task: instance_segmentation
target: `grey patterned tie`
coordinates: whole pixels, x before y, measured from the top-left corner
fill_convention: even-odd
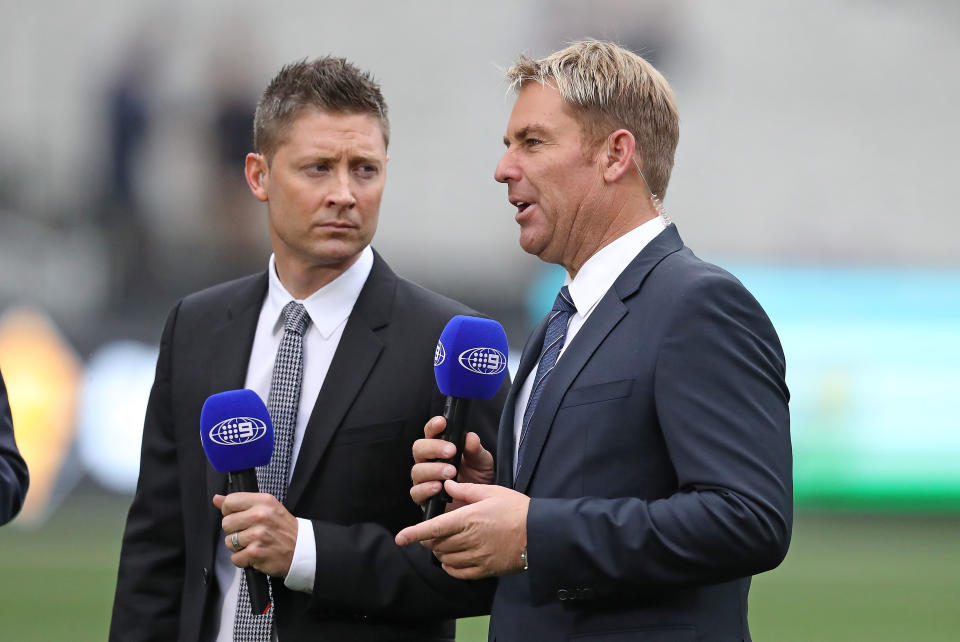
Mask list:
[[[524,412],[518,449],[516,469],[519,473],[520,468],[524,463],[523,457],[529,423],[541,395],[545,383],[556,364],[563,346],[569,320],[571,315],[577,311],[571,299],[567,285],[563,286],[556,297],[547,326],[540,358],[533,386]]]
[[[274,495],[281,503],[285,500],[289,475],[296,422],[299,406],[303,359],[303,335],[310,322],[310,317],[302,304],[292,301],[283,308],[284,332],[275,361],[267,406],[274,426],[275,446],[270,464],[256,469],[260,491]],[[251,614],[250,598],[245,576],[241,573],[233,635],[234,642],[270,642],[274,606],[264,615]]]

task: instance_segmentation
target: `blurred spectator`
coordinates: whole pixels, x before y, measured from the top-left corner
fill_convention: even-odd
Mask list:
[[[143,220],[142,205],[136,183],[137,170],[151,126],[150,86],[155,80],[156,57],[153,49],[136,40],[125,56],[114,78],[109,82],[105,96],[109,150],[109,174],[104,207],[101,213],[104,233],[110,241],[114,263],[112,272],[116,285],[115,296],[124,301],[135,291],[144,287],[149,270],[142,269],[149,259],[148,231]]]

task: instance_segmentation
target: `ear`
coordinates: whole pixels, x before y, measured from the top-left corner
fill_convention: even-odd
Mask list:
[[[264,202],[268,201],[267,189],[267,185],[269,178],[269,166],[264,156],[256,153],[250,153],[246,156],[245,163],[245,178],[253,194],[259,201]]]
[[[634,156],[636,149],[636,144],[633,136],[627,129],[618,129],[608,136],[606,142],[606,149],[601,150],[602,165],[604,181],[615,183],[634,170]]]

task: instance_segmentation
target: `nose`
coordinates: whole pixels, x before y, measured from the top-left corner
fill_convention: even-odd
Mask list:
[[[504,152],[495,169],[494,177],[497,182],[502,183],[519,180],[520,176],[519,168],[515,162],[509,149]]]
[[[327,206],[331,208],[342,209],[352,209],[356,204],[356,199],[353,193],[351,183],[350,177],[348,172],[341,172],[337,177],[327,197]]]

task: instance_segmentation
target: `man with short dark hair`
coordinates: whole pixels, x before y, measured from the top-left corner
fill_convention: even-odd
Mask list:
[[[27,467],[17,448],[13,429],[12,416],[6,388],[2,373],[0,373],[0,525],[7,523],[17,515],[24,502],[29,483],[29,477]]]
[[[487,611],[492,586],[454,580],[437,568],[427,551],[402,551],[393,544],[393,534],[422,517],[408,499],[410,448],[427,418],[441,410],[442,399],[434,384],[431,356],[444,325],[454,315],[471,313],[466,307],[399,278],[369,245],[375,232],[386,175],[389,128],[386,105],[374,78],[341,58],[326,58],[284,66],[262,95],[255,117],[255,152],[246,156],[245,177],[255,197],[266,204],[273,253],[266,272],[192,294],[178,303],[167,320],[145,422],[140,477],[124,535],[111,628],[111,640],[454,640],[454,618]],[[251,388],[267,401],[277,438],[272,461],[257,471],[262,492],[224,495],[226,479],[207,464],[198,434],[201,405],[209,395],[236,388]],[[266,614],[252,614],[242,568],[253,567],[271,577],[273,605]],[[485,438],[493,439],[503,396],[475,406],[474,418]]]
[[[490,622],[490,640],[643,640],[673,642],[749,640],[747,601],[751,575],[776,567],[786,554],[792,525],[792,465],[784,358],[775,330],[756,300],[732,275],[695,257],[663,214],[662,205],[679,133],[673,94],[663,77],[642,58],[612,43],[585,40],[539,61],[523,57],[507,73],[518,92],[494,178],[507,186],[525,251],[566,269],[568,276],[551,312],[528,339],[501,421],[496,468],[483,436],[469,435],[462,459],[459,483],[452,481],[452,466],[432,461],[449,455],[446,442],[433,438],[443,426],[442,418],[431,419],[415,446],[412,497],[422,503],[445,483],[456,509],[398,533],[398,545],[423,540],[453,577],[471,579],[499,576]]]

